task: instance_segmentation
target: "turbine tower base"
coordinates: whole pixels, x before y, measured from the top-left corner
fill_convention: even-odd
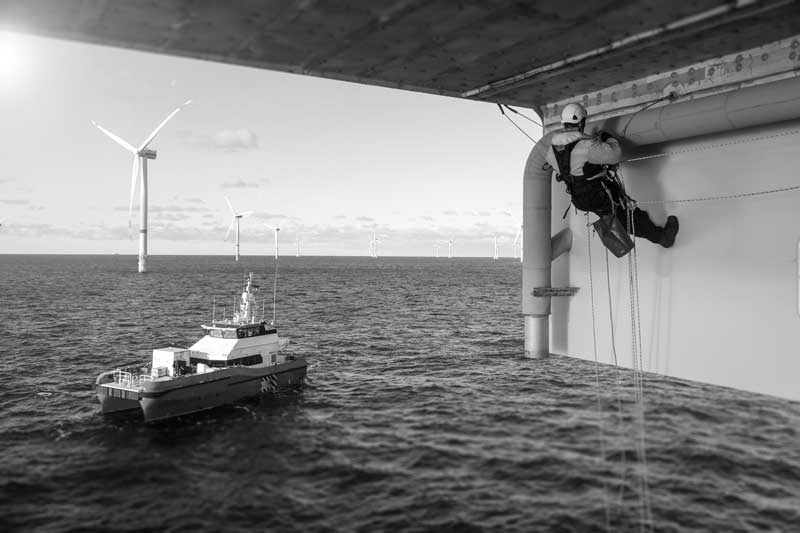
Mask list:
[[[524,355],[528,358],[543,358],[549,356],[549,315],[524,315]]]

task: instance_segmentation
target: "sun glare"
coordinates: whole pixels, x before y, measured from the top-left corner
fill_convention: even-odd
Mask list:
[[[23,73],[24,61],[24,50],[21,37],[16,34],[0,31],[0,88],[7,88],[17,84]]]

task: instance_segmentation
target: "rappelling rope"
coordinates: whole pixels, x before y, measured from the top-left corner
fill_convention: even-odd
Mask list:
[[[643,531],[646,523],[652,532],[652,517],[649,493],[648,472],[646,453],[646,431],[644,411],[645,407],[644,398],[644,375],[642,347],[638,281],[638,258],[635,240],[635,231],[634,210],[627,206],[626,211],[630,233],[634,235],[634,245],[628,256],[629,286],[632,345],[632,353],[634,384],[637,416],[639,424],[639,434],[637,444],[637,453],[642,470],[640,476],[641,530]]]
[[[621,427],[624,419],[624,413],[621,396],[622,396],[622,386],[615,341],[615,333],[610,280],[610,274],[609,253],[606,247],[605,252],[606,280],[608,301],[612,351],[614,362],[615,379],[617,403],[618,415],[618,423]],[[621,507],[624,495],[624,484],[626,476],[627,463],[624,451],[621,455],[621,475],[617,506]]]
[[[592,331],[596,392],[597,401],[598,431],[602,461],[605,462],[607,452],[605,442],[602,420],[601,389],[599,373],[599,364],[597,354],[597,340],[595,310],[593,286],[593,274],[591,244],[591,235],[587,235],[589,278],[591,308],[592,314]],[[610,518],[610,510],[608,496],[608,486],[603,476],[603,496],[606,531],[611,531]],[[590,231],[587,223],[587,233]]]

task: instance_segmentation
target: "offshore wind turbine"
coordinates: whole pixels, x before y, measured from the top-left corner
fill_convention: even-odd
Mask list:
[[[118,144],[133,154],[133,163],[131,177],[131,186],[129,212],[129,234],[131,230],[131,221],[135,188],[141,172],[140,204],[139,254],[138,259],[138,273],[146,272],[147,250],[147,218],[148,202],[147,159],[156,159],[157,154],[155,150],[148,149],[148,145],[152,141],[171,118],[187,105],[191,103],[190,99],[170,113],[137,148],[92,120],[93,125]]]
[[[240,256],[240,222],[243,217],[252,214],[254,211],[246,211],[242,213],[237,213],[237,212],[232,205],[228,197],[226,195],[225,199],[231,212],[233,217],[226,233],[224,241],[225,239],[226,241],[235,223],[236,228],[235,241],[235,261],[239,262]]]
[[[380,240],[378,236],[374,230],[370,240],[370,256],[374,258],[378,258],[378,247]]]
[[[439,256],[439,245],[438,243],[434,243],[433,245],[434,253],[434,257],[438,258]]]
[[[279,239],[278,237],[280,229],[280,224],[275,225],[277,226],[272,226],[268,224],[264,224],[269,228],[273,230],[274,234],[275,259],[277,260],[279,256]]]
[[[296,236],[295,242],[296,248],[296,257],[300,257],[301,253],[301,238],[299,232]]]
[[[523,259],[523,226],[520,227],[514,241],[515,252],[515,256],[518,248],[519,253],[520,263]]]
[[[448,242],[448,258],[452,258],[453,239],[452,237]]]
[[[498,246],[497,237],[498,236],[494,235],[494,246],[493,259],[496,260],[497,260],[499,256],[498,251]]]

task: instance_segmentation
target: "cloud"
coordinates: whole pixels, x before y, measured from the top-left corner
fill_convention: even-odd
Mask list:
[[[30,201],[26,199],[0,199],[0,203],[2,203],[12,205],[26,205],[30,204]]]
[[[209,135],[204,133],[195,134],[185,130],[181,131],[180,134],[189,145],[226,151],[252,150],[258,148],[259,144],[258,137],[252,130],[245,128],[237,129],[225,129]]]
[[[234,130],[222,130],[214,134],[213,138],[213,142],[216,147],[227,150],[254,149],[258,147],[258,137],[249,129],[242,128]]]
[[[258,188],[259,184],[255,182],[250,182],[240,179],[236,180],[228,180],[222,184],[223,188],[235,189],[254,188]]]
[[[362,222],[366,222],[371,223],[375,222],[375,219],[370,217],[360,216],[355,219],[356,220]]]

